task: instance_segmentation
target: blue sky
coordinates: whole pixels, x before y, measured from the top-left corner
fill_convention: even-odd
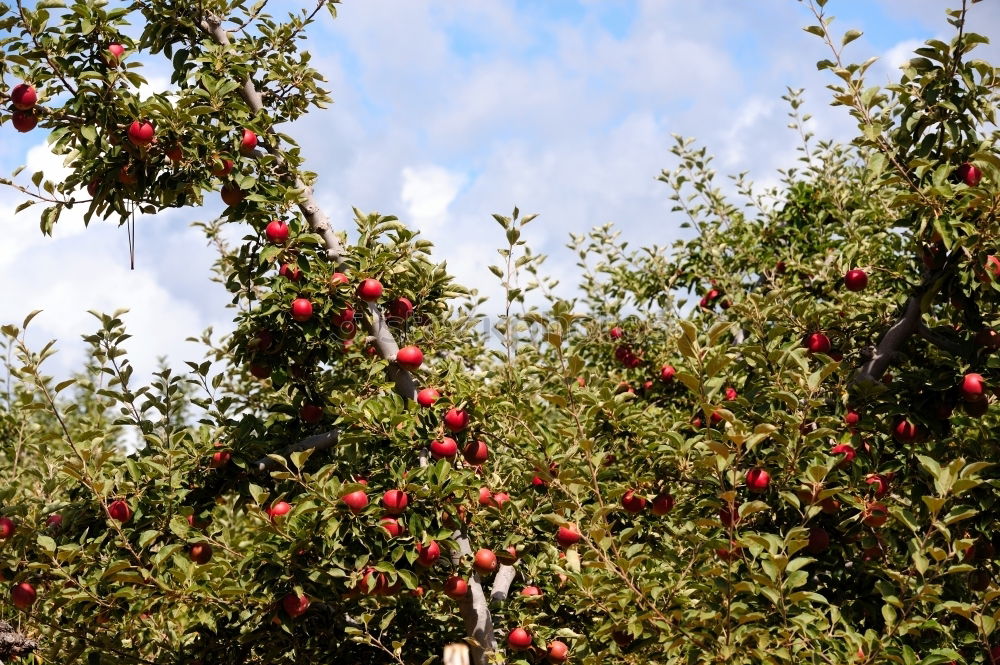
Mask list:
[[[803,87],[817,136],[848,139],[854,129],[845,111],[828,106],[829,73],[816,71],[815,62],[828,56],[821,41],[801,30],[811,20],[806,6],[794,0],[461,0],[344,0],[337,21],[324,17],[309,33],[315,65],[327,76],[336,104],[285,128],[302,143],[308,167],[320,175],[318,195],[335,222],[349,227],[352,206],[395,214],[430,238],[459,280],[489,295],[497,293],[496,281],[485,269],[503,240],[489,214],[519,208],[541,215],[527,236],[533,247],[550,255],[548,267],[568,288],[575,282],[574,259],[563,247],[569,235],[611,221],[634,243],[667,245],[681,231],[669,212],[666,188],[655,178],[670,162],[671,133],[697,137],[717,157],[716,166],[723,173],[747,171],[764,184],[776,182],[775,170],[794,163],[796,139],[787,128],[786,108],[780,98],[786,87]],[[0,280],[26,285],[0,298],[0,322],[19,322],[32,308],[46,308],[34,324],[36,342],[55,336],[64,350],[53,369],[57,374],[79,362],[79,337],[93,328],[84,310],[125,308],[138,370],[148,374],[157,355],[167,354],[175,366],[201,352],[183,339],[209,326],[228,329],[227,293],[207,280],[213,255],[189,222],[214,216],[219,208],[177,211],[138,220],[138,270],[128,271],[126,233],[112,224],[97,224],[84,233],[78,218],[61,221],[55,240],[40,237],[35,213],[10,214],[20,198],[5,190],[0,196],[0,225],[7,242],[0,246]],[[858,28],[866,34],[849,47],[848,58],[860,62],[873,55],[882,59],[870,72],[872,82],[886,83],[909,51],[926,39],[950,34],[940,0],[829,0],[837,31]],[[23,136],[4,126],[0,150],[0,172],[8,173],[21,163],[58,175],[58,163],[48,154],[38,131]],[[1000,12],[995,1],[973,5],[969,27],[997,40]],[[164,64],[150,59],[146,72],[153,89],[166,88]],[[285,0],[269,5],[275,13],[302,5]],[[995,44],[979,54],[1000,61]]]

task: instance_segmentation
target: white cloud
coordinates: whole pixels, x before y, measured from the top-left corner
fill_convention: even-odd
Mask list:
[[[448,209],[466,181],[464,174],[453,172],[438,166],[428,165],[416,167],[404,167],[401,172],[402,182],[400,198],[409,216],[410,222],[417,228],[423,231],[438,228],[447,222]]]

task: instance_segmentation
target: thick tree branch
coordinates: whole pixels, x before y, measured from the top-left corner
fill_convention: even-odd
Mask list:
[[[28,638],[18,632],[8,623],[4,621],[0,621],[0,659],[8,660],[13,660],[22,656],[26,656],[37,648],[37,641]]]
[[[336,445],[339,439],[339,430],[334,430],[308,437],[277,452],[276,454],[287,459],[292,453],[311,449],[322,450]],[[263,473],[283,468],[282,464],[270,457],[263,457],[254,463],[257,471]]]
[[[859,370],[855,378],[855,383],[874,382],[880,379],[888,367],[894,355],[906,339],[916,330],[921,317],[920,295],[913,295],[908,298],[902,317],[893,325],[889,329],[878,344],[871,357]]]
[[[956,341],[947,338],[941,334],[932,330],[918,319],[916,331],[919,336],[930,343],[944,351],[956,356],[962,357],[964,355],[961,344]]]
[[[486,654],[495,651],[496,645],[491,614],[479,574],[474,570],[469,580],[469,591],[459,603],[460,610],[466,629],[466,635],[473,640],[475,644],[470,644],[470,653],[473,665],[486,665]],[[454,536],[460,548],[459,552],[453,555],[453,559],[456,563],[460,556],[473,555],[467,535],[457,531]]]
[[[502,602],[508,598],[510,587],[516,575],[516,569],[512,566],[504,564],[500,566],[496,574],[491,591],[491,602]]]

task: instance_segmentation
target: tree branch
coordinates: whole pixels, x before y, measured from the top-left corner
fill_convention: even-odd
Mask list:
[[[854,383],[875,382],[882,377],[893,357],[905,340],[916,330],[921,317],[920,295],[911,295],[906,302],[903,316],[896,323],[891,326],[878,344],[871,357],[859,370],[854,379]]]
[[[503,564],[499,568],[495,576],[491,592],[491,602],[499,603],[507,599],[510,587],[516,575],[516,569],[510,565]]]
[[[918,319],[916,332],[919,336],[933,345],[953,355],[961,357],[964,356],[963,350],[961,344],[953,340],[948,339],[943,335],[931,329],[925,324]]]
[[[275,453],[287,459],[292,453],[311,449],[320,450],[326,449],[336,445],[339,439],[339,430],[335,429],[328,432],[310,436]],[[257,460],[254,464],[258,472],[263,473],[283,468],[282,464],[271,457],[267,456]]]
[[[459,607],[466,629],[466,635],[476,642],[470,645],[471,662],[475,665],[486,665],[486,655],[496,650],[496,644],[491,614],[479,574],[474,570],[469,580],[469,592],[459,602]],[[460,548],[458,555],[453,555],[453,560],[457,560],[461,555],[473,555],[467,535],[457,530],[454,537]]]

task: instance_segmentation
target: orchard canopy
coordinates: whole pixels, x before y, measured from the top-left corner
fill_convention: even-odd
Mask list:
[[[843,51],[861,33],[839,29],[823,0],[805,1],[834,104],[857,121],[857,138],[847,146],[811,136],[800,90],[786,96],[801,152],[772,189],[717,176],[706,148],[679,137],[660,179],[689,238],[671,246],[628,247],[610,226],[571,238],[581,277],[573,300],[552,297],[542,258],[520,237],[534,215],[495,215],[506,241],[492,270],[507,294],[494,339],[483,333],[476,295],[453,281],[426,241],[393,216],[355,211],[352,231],[336,224],[348,211],[320,209],[312,189],[326,185],[281,128],[331,100],[308,52],[309,26],[330,0],[278,19],[263,3],[43,0],[0,4],[0,134],[40,133],[73,172],[59,183],[40,173],[15,173],[2,181],[25,196],[16,222],[50,233],[66,209],[84,209],[87,222],[133,225],[134,216],[223,198],[225,216],[200,225],[219,251],[215,277],[231,292],[235,332],[223,340],[203,335],[205,361],[158,370],[149,386],[138,383],[127,355],[123,313],[95,313],[86,362],[71,377],[46,374],[56,346],[27,343],[31,318],[4,324],[5,389],[0,399],[0,660],[27,663],[148,664],[433,663],[448,643],[466,642],[473,663],[921,665],[1000,662],[1000,448],[995,394],[1000,387],[1000,158],[995,114],[1000,88],[996,67],[975,57],[987,37],[967,29],[978,5],[964,3],[942,17],[941,38],[918,47],[891,86],[867,81],[872,60],[853,65]],[[171,65],[170,93],[139,97],[143,58]],[[240,243],[224,242],[223,225],[240,225]]]

